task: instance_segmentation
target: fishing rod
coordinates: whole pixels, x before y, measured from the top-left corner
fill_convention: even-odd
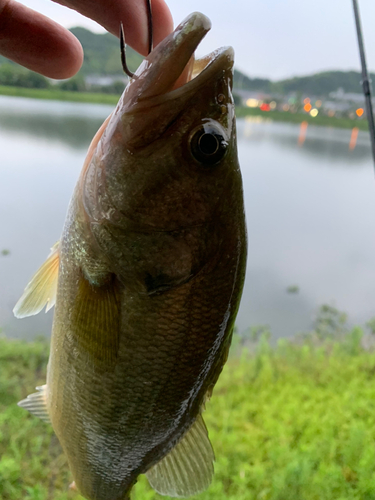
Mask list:
[[[375,128],[372,104],[371,97],[371,81],[368,74],[363,41],[359,9],[357,0],[353,0],[353,5],[358,41],[361,62],[362,70],[362,82],[363,91],[365,99],[366,110],[369,128],[372,151],[373,159],[375,166]]]

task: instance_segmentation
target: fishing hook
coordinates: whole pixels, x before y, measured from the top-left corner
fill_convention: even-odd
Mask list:
[[[153,22],[152,15],[151,0],[147,0],[146,3],[147,10],[148,26],[148,41],[149,39],[148,55],[153,49]]]
[[[120,26],[120,39],[121,59],[123,70],[131,79],[135,75],[129,69],[127,65],[126,58],[126,47],[125,36],[124,31],[123,24],[121,21]],[[148,53],[149,55],[153,48],[153,26],[152,15],[151,0],[146,0],[147,15],[148,21],[148,40],[149,44],[148,49]]]

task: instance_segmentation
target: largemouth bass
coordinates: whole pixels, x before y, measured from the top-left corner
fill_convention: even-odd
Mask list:
[[[61,240],[30,282],[15,309],[16,316],[22,317],[38,313],[45,306],[55,308],[46,385],[18,404],[51,423],[67,457],[77,488],[89,500],[126,500],[139,474],[146,474],[152,487],[161,494],[184,497],[204,491],[212,480],[214,455],[201,414],[226,361],[243,285],[246,256],[246,237],[241,176],[237,158],[234,107],[231,93],[233,70],[233,49],[221,48],[194,63],[194,51],[210,27],[210,21],[200,13],[193,13],[151,52],[141,65],[125,90],[115,110],[98,131],[90,146],[80,177],[71,200]]]

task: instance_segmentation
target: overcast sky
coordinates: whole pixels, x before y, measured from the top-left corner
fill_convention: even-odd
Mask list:
[[[192,11],[198,10],[207,15],[212,21],[212,29],[201,44],[198,55],[202,55],[222,45],[233,45],[236,55],[236,67],[252,77],[266,77],[274,80],[299,75],[303,75],[325,70],[360,70],[360,66],[351,0],[185,0],[167,0],[176,25]],[[84,26],[96,32],[104,31],[99,25],[66,8],[60,6],[48,0],[20,0],[26,5],[56,20],[65,27]],[[375,72],[375,0],[359,0],[368,66],[370,70]]]

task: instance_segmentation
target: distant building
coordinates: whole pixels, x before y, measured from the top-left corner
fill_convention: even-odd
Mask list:
[[[360,104],[364,104],[364,97],[362,93],[344,93],[346,92],[342,89],[344,88],[339,88],[335,91],[330,93],[329,96],[330,98],[341,101],[345,101]]]
[[[347,93],[341,88],[340,88],[335,91],[330,93],[329,96],[333,99],[344,102],[353,103],[364,107],[365,101],[363,93]],[[375,96],[372,100],[374,105],[375,103]]]
[[[352,104],[350,102],[346,101],[324,101],[323,106],[324,109],[331,110],[338,112],[344,113],[348,111],[353,108]]]
[[[107,86],[111,85],[115,82],[121,81],[122,82],[126,85],[128,83],[129,79],[126,75],[88,75],[88,76],[84,78],[86,83],[89,87],[94,85],[101,86]]]
[[[243,105],[246,105],[246,102],[250,99],[254,99],[258,101],[266,101],[272,99],[272,96],[261,91],[252,91],[243,89],[234,88],[233,93],[240,97]]]

